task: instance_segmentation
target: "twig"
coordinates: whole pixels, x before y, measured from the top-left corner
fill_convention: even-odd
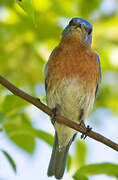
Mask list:
[[[27,101],[28,102],[29,102],[37,107],[44,112],[50,116],[51,116],[52,112],[50,108],[42,103],[40,100],[41,99],[35,98],[33,97],[21,90],[14,85],[10,82],[0,75],[0,84],[1,84],[9,90],[15,95]],[[91,132],[88,132],[87,136],[91,137],[91,138],[96,140],[108,146],[117,151],[118,151],[118,144],[117,144],[109,139],[93,131],[89,131]],[[76,123],[65,118],[61,116],[56,116],[55,119],[57,122],[62,123],[82,133],[86,133],[86,128],[80,126]]]

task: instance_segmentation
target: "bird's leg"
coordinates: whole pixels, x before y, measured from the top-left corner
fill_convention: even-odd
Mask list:
[[[88,134],[92,129],[89,125],[86,127],[84,121],[82,120],[79,125],[84,128],[86,128],[86,132],[84,133],[82,133],[81,138],[81,139],[85,139],[86,138]]]
[[[55,118],[57,110],[56,106],[55,108],[52,109],[51,121],[54,126],[55,123]]]
[[[55,122],[55,118],[57,110],[56,106],[55,108],[52,109],[51,120],[51,121],[54,126]],[[39,98],[35,98],[39,101],[41,100]]]
[[[85,139],[90,131],[93,129],[88,125],[86,128],[86,132],[84,133],[82,133],[81,138],[81,139]]]
[[[79,124],[80,127],[86,128],[85,124],[83,120],[81,120]]]
[[[78,133],[75,133],[72,138],[72,141],[74,141],[77,134]]]

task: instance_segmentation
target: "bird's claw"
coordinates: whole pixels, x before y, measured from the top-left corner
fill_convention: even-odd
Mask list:
[[[51,121],[54,126],[55,123],[55,118],[57,110],[58,109],[54,108],[52,110]]]
[[[81,139],[84,139],[84,141],[90,131],[93,129],[88,125],[87,128],[85,125],[86,129],[86,131],[87,132],[83,133],[82,132]]]

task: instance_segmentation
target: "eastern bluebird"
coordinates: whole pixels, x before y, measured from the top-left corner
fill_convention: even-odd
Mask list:
[[[79,124],[87,119],[93,107],[94,102],[98,93],[100,85],[101,73],[99,55],[91,49],[92,35],[92,25],[87,21],[83,19],[79,18],[73,18],[69,23],[62,33],[61,41],[57,47],[53,50],[45,67],[45,83],[47,103],[52,110],[56,109],[56,114],[63,116],[68,119],[76,122]],[[77,132],[75,130],[68,127],[63,124],[58,124],[60,123],[56,122],[54,124],[55,129],[55,133],[54,144],[51,158],[48,170],[48,176],[52,176],[54,175],[57,179],[61,179],[63,175],[65,168],[69,148]]]

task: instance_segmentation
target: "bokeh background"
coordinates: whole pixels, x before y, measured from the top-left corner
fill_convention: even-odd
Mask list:
[[[0,74],[20,88],[32,95],[40,98],[45,104],[45,94],[43,68],[53,48],[59,43],[62,31],[72,17],[79,17],[84,18],[93,24],[93,38],[92,47],[99,55],[101,60],[102,74],[102,80],[100,92],[95,104],[93,111],[89,119],[86,123],[92,126],[94,130],[115,141],[118,142],[118,1],[116,0],[58,0],[10,0],[0,0]],[[54,130],[51,124],[48,116],[35,107],[29,104],[23,100],[11,94],[8,90],[1,86],[0,87],[0,180],[33,180],[54,180],[54,177],[48,178],[47,175],[47,170],[51,154]],[[80,133],[78,133],[76,140],[71,147],[66,170],[63,180],[114,180],[118,179],[118,152],[117,152],[98,142],[87,137],[85,141],[80,140]],[[17,169],[17,173],[15,173],[15,165]],[[9,154],[12,158],[10,160]]]

